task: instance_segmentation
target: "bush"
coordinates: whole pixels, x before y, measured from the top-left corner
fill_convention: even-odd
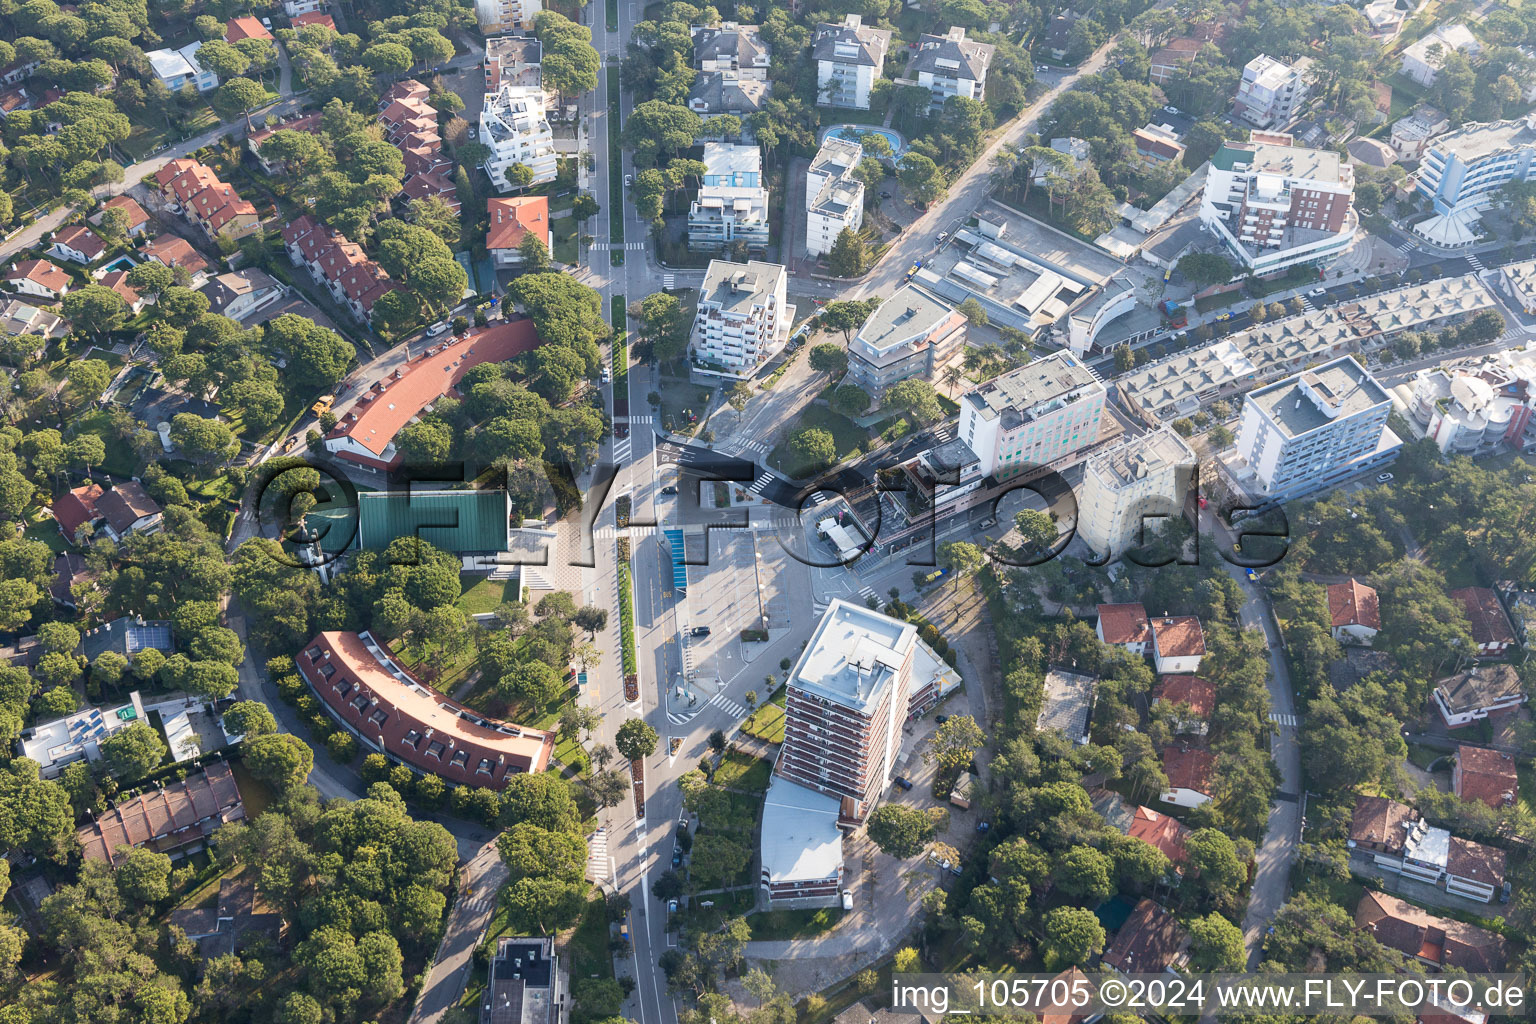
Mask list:
[[[619,614],[621,637],[621,656],[623,671],[626,676],[635,674],[637,661],[635,642],[630,568],[627,557],[627,551],[621,551],[618,566],[619,598],[620,603]]]
[[[740,631],[740,638],[742,642],[766,642],[769,638],[768,634],[765,630],[753,629],[744,629]]]
[[[306,686],[300,677],[296,675],[289,675],[278,680],[276,684],[280,697],[289,704],[296,705],[298,700],[306,693]]]
[[[290,675],[297,671],[294,659],[289,656],[277,656],[267,660],[265,665],[268,676],[274,678],[278,678]]]
[[[353,735],[343,730],[339,729],[330,735],[326,742],[327,749],[331,757],[340,764],[348,764],[355,758],[359,748],[359,744]]]
[[[305,694],[297,698],[295,705],[300,714],[308,717],[312,717],[321,711],[322,707],[318,699],[309,694]]]

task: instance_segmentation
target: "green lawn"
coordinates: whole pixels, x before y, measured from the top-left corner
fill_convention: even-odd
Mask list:
[[[43,517],[30,522],[24,531],[24,537],[29,540],[39,541],[47,545],[55,555],[67,550],[69,546],[60,532],[55,521],[49,517]]]
[[[782,743],[784,739],[786,693],[782,687],[768,703],[757,708],[742,724],[743,732],[772,743]]]
[[[754,792],[765,792],[768,787],[772,770],[772,763],[766,759],[754,757],[738,751],[731,751],[725,755],[713,778],[716,783],[729,788]]]
[[[836,453],[836,461],[840,462],[851,457],[870,436],[868,431],[860,427],[848,418],[826,407],[815,405],[809,405],[803,409],[796,422],[795,430],[812,427],[824,428],[833,436]],[[791,477],[800,478],[808,475],[818,467],[805,466],[800,459],[789,456],[785,449],[785,444],[781,442],[769,455],[768,464],[782,470]]]
[[[143,159],[161,145],[197,135],[214,127],[219,123],[219,119],[209,106],[204,105],[186,113],[184,126],[178,131],[168,130],[163,118],[149,119],[147,112],[141,112],[144,119],[133,119],[129,137],[120,146],[137,161]]]
[[[831,930],[841,919],[845,912],[839,908],[811,908],[807,909],[773,911],[748,914],[746,921],[751,931],[751,940],[784,940],[819,936]]]
[[[457,602],[457,607],[467,615],[483,614],[493,612],[501,604],[516,597],[515,593],[509,596],[505,590],[509,581],[491,579],[482,577],[465,590]]]
[[[116,435],[110,425],[110,417],[104,409],[94,409],[78,416],[74,423],[74,433],[92,433],[100,437],[105,447],[106,457],[101,469],[115,476],[122,477],[132,477],[138,469],[140,460],[128,443]]]
[[[587,902],[580,922],[567,944],[566,951],[573,980],[592,977],[613,978],[612,958],[608,948],[610,932],[605,901],[600,897]]]
[[[564,217],[551,220],[552,237],[553,241],[552,258],[558,262],[568,265],[575,265],[579,260],[578,241],[579,225],[574,217]]]

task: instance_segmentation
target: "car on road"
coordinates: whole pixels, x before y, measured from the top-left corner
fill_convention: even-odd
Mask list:
[[[428,327],[425,333],[429,336],[438,336],[445,332],[449,329],[449,324],[445,321],[441,321]]]
[[[633,174],[626,174],[624,180],[625,187],[629,187],[633,185]]]
[[[680,848],[675,848],[671,860],[671,866],[674,868],[680,867],[682,860],[682,852]]]
[[[472,140],[477,138],[478,134],[478,130],[477,126],[471,125],[468,128],[466,133],[468,138]]]
[[[711,633],[711,627],[707,626],[697,626],[690,629],[690,635],[694,637],[708,637]]]
[[[662,495],[676,495],[678,492],[678,488],[674,485],[666,485],[661,490]]]
[[[853,910],[853,895],[850,889],[843,889],[841,895],[842,907],[844,911],[849,911]]]
[[[948,721],[949,716],[942,714],[935,716],[935,723],[941,725]]]
[[[1390,482],[1394,479],[1394,474],[1389,472],[1387,473],[1382,473],[1376,477],[1376,482],[1382,484]]]
[[[1251,582],[1258,582],[1259,578],[1257,572],[1252,568],[1247,568],[1245,571],[1246,578]]]
[[[879,198],[884,199],[891,199],[893,194],[888,191],[881,191],[879,194]]]
[[[905,791],[909,791],[913,789],[913,784],[910,780],[903,776],[897,776],[892,779],[893,783]]]
[[[1308,296],[1313,298],[1325,296],[1326,294],[1326,289],[1322,287],[1318,287],[1307,292]]]
[[[667,904],[668,914],[674,914],[678,912],[678,903],[677,899],[669,899]]]
[[[937,236],[937,240],[941,243],[950,235],[947,231],[941,231]]]

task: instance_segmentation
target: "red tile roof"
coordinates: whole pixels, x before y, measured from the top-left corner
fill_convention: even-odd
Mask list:
[[[1331,624],[1335,628],[1350,625],[1357,625],[1376,630],[1381,630],[1378,595],[1375,589],[1351,578],[1348,582],[1328,585],[1327,595]]]
[[[1356,924],[1369,932],[1384,945],[1434,964],[1460,968],[1470,973],[1491,973],[1504,969],[1507,957],[1507,948],[1502,938],[1484,929],[1447,918],[1439,917],[1395,897],[1368,890],[1358,904],[1355,916]]]
[[[469,369],[486,362],[502,362],[532,350],[538,345],[539,339],[530,320],[518,320],[475,330],[465,338],[434,347],[364,393],[328,436],[332,438],[348,437],[376,456],[382,456],[397,433],[426,406],[455,386]]]
[[[114,486],[98,499],[98,509],[111,527],[120,534],[127,532],[140,519],[161,513],[163,509],[145,490],[137,481],[131,480]]]
[[[128,227],[130,231],[146,225],[149,219],[149,215],[135,199],[127,195],[119,195],[104,203],[104,209],[122,209],[128,217]]]
[[[316,111],[285,122],[270,124],[249,135],[247,141],[252,150],[259,150],[261,145],[279,131],[295,131],[314,134],[319,132],[323,112]]]
[[[337,28],[333,18],[328,14],[320,12],[309,12],[291,17],[291,24],[296,29],[312,25],[322,25],[333,30]]]
[[[54,241],[84,254],[88,261],[94,261],[106,252],[106,244],[97,234],[84,224],[72,224],[61,228],[54,234]]]
[[[1163,765],[1171,790],[1185,789],[1207,796],[1211,796],[1211,781],[1216,757],[1207,749],[1191,747],[1165,747],[1162,752]]]
[[[492,198],[488,200],[489,227],[486,238],[487,249],[492,251],[515,249],[530,230],[539,236],[546,246],[550,246],[550,222],[548,197],[543,196]]]
[[[241,795],[228,762],[218,761],[182,781],[173,781],[104,812],[94,821],[80,828],[77,833],[85,858],[111,863],[122,860],[116,849],[120,846],[148,846],[158,852],[166,852],[205,838],[225,823],[245,818]]]
[[[127,271],[118,270],[110,272],[103,276],[99,283],[117,293],[131,306],[138,304],[143,298],[127,282],[128,275]]]
[[[54,501],[51,512],[64,535],[72,541],[81,527],[99,517],[96,501],[104,494],[104,488],[93,482],[71,490]]]
[[[230,43],[248,38],[272,40],[273,36],[265,27],[258,18],[249,16],[231,18],[227,23],[225,40]]]
[[[1165,700],[1172,704],[1187,704],[1195,714],[1204,719],[1209,719],[1215,710],[1215,688],[1211,682],[1191,674],[1174,674],[1160,678],[1153,691],[1153,700]]]
[[[1112,968],[1127,973],[1157,974],[1179,963],[1190,942],[1190,937],[1169,912],[1149,899],[1143,898],[1123,925],[1102,957],[1102,962]]]
[[[202,255],[189,243],[181,237],[169,234],[162,234],[146,246],[142,251],[145,256],[169,267],[183,267],[190,273],[194,274],[208,269],[209,265]]]
[[[1144,606],[1139,603],[1103,604],[1098,606],[1100,627],[1105,643],[1114,644],[1145,643],[1151,640],[1151,627]]]
[[[1512,644],[1516,642],[1516,636],[1508,617],[1493,590],[1480,587],[1470,587],[1451,591],[1449,596],[1461,604],[1470,624],[1472,637],[1478,644]]]
[[[1400,853],[1404,845],[1409,825],[1418,819],[1418,813],[1409,806],[1381,796],[1356,795],[1349,836],[1351,842],[1381,849],[1385,852]]]
[[[1514,803],[1518,788],[1518,776],[1514,760],[1510,755],[1486,748],[1458,745],[1456,754],[1457,760],[1454,776],[1456,795],[1463,799],[1480,801],[1495,809]]]
[[[61,293],[68,287],[70,280],[69,274],[50,261],[37,259],[19,261],[6,275],[6,280],[11,281],[27,280],[55,293]]]
[[[554,748],[555,734],[485,718],[421,683],[402,668],[381,663],[380,657],[389,657],[387,649],[369,650],[371,635],[346,632],[323,632],[295,659],[302,674],[323,701],[365,739],[378,744],[392,756],[422,770],[461,784],[501,789],[514,774],[544,771]]]
[[[1162,658],[1204,655],[1205,647],[1202,628],[1196,616],[1174,616],[1152,619],[1151,624],[1156,650]]]
[[[1451,835],[1446,869],[1448,874],[1495,887],[1502,886],[1505,878],[1506,856],[1505,851]]]
[[[1127,833],[1130,837],[1140,839],[1164,853],[1173,864],[1178,865],[1186,859],[1185,838],[1189,833],[1188,829],[1178,820],[1143,806],[1137,806]]]

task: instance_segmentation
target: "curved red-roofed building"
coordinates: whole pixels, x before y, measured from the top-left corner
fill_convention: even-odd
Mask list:
[[[555,734],[492,719],[460,704],[423,683],[394,661],[389,650],[367,633],[321,632],[295,659],[301,675],[325,705],[329,713],[367,747],[423,773],[436,775],[455,784],[501,790],[513,775],[544,771],[554,750]]]
[[[377,469],[398,467],[401,457],[392,442],[399,431],[437,399],[451,392],[470,369],[485,362],[503,362],[533,350],[540,342],[531,320],[523,319],[476,329],[461,338],[450,338],[400,368],[361,394],[325,439],[326,449],[338,457]]]

